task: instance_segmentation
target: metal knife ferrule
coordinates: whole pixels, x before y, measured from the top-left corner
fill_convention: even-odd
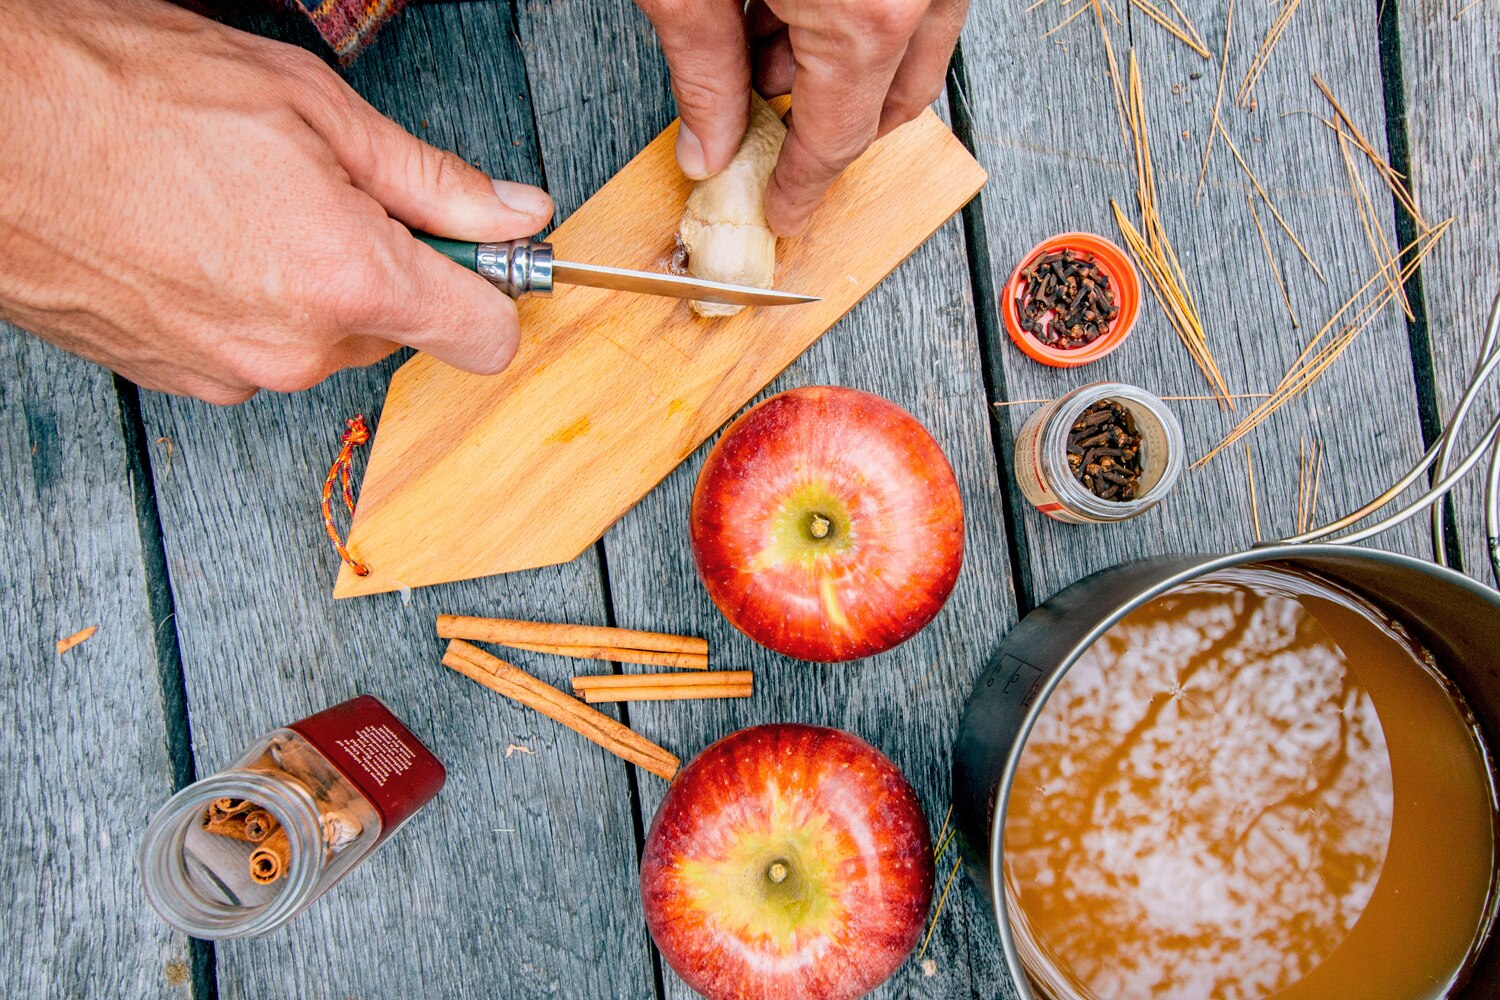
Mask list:
[[[553,249],[550,243],[525,239],[504,242],[479,244],[475,250],[475,270],[513,299],[527,294],[551,295],[553,291]]]

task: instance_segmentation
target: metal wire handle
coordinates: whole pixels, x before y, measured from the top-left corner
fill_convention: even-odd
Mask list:
[[[1470,472],[1493,447],[1485,489],[1485,522],[1492,573],[1500,586],[1500,446],[1500,413],[1492,419],[1479,440],[1451,470],[1454,447],[1480,393],[1500,365],[1500,295],[1495,297],[1474,374],[1442,433],[1413,468],[1387,490],[1357,510],[1327,524],[1282,540],[1286,543],[1300,543],[1326,539],[1333,544],[1353,543],[1378,535],[1430,509],[1433,529],[1434,556],[1441,565],[1448,565],[1448,555],[1441,530],[1446,497],[1457,482]],[[1415,500],[1378,521],[1336,539],[1327,538],[1385,509],[1435,465],[1434,483]]]

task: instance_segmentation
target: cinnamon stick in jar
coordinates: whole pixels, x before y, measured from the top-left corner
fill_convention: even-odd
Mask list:
[[[250,855],[249,863],[250,875],[254,881],[264,886],[278,881],[290,866],[290,846],[286,831],[279,827]]]
[[[263,841],[279,828],[279,822],[268,810],[257,808],[246,813],[244,817],[244,831],[247,839],[252,842],[259,843]]]
[[[206,810],[202,824],[204,829],[213,834],[252,843],[254,839],[247,833],[247,816],[254,808],[253,804],[243,800],[224,798],[213,800]]]

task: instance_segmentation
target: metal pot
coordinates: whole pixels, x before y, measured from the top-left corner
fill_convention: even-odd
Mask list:
[[[1073,584],[1030,613],[1005,637],[971,695],[956,738],[953,755],[953,817],[970,875],[990,899],[1007,965],[1023,1000],[1035,998],[1020,960],[1006,908],[1001,857],[1006,806],[1025,741],[1052,691],[1082,654],[1127,614],[1166,592],[1205,575],[1230,567],[1269,563],[1310,570],[1347,586],[1404,623],[1428,648],[1468,702],[1493,753],[1500,748],[1500,594],[1444,566],[1386,551],[1307,543],[1340,531],[1381,509],[1436,464],[1438,481],[1418,500],[1382,522],[1340,538],[1339,543],[1362,540],[1431,508],[1437,525],[1443,496],[1500,438],[1499,415],[1453,473],[1448,471],[1451,447],[1484,381],[1500,367],[1500,301],[1497,297],[1473,382],[1450,419],[1448,431],[1406,476],[1364,508],[1323,527],[1273,545],[1231,555],[1181,555],[1134,562],[1107,569]],[[1500,996],[1500,942],[1491,939],[1481,952],[1466,986],[1452,996],[1466,1000]],[[1500,446],[1496,448],[1488,471],[1487,524],[1496,575],[1500,581]],[[1439,560],[1443,558],[1440,533],[1435,543]]]
[[[1048,696],[1083,652],[1130,611],[1183,584],[1226,567],[1270,563],[1312,570],[1347,586],[1391,613],[1424,642],[1469,703],[1491,748],[1500,748],[1500,594],[1444,567],[1390,552],[1293,543],[1225,556],[1179,556],[1129,563],[1100,572],[1070,586],[1030,613],[1006,636],[971,697],[954,745],[953,815],[969,873],[991,900],[1005,959],[1022,998],[1032,999],[1006,912],[1001,862],[1005,807],[1025,741]],[[1500,948],[1492,941],[1481,955],[1467,988],[1454,996],[1475,1000],[1496,995],[1500,982]]]

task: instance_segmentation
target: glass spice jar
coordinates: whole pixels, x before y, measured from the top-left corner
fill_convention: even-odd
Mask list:
[[[1079,524],[1119,522],[1133,518],[1156,506],[1171,490],[1183,471],[1185,445],[1181,426],[1174,413],[1161,399],[1143,389],[1122,383],[1100,382],[1081,387],[1042,406],[1022,425],[1015,442],[1015,472],[1024,496],[1041,512],[1058,521]],[[1069,463],[1070,433],[1081,416],[1095,404],[1105,400],[1112,401],[1129,414],[1139,437],[1140,474],[1134,497],[1127,500],[1104,499],[1085,486]]]
[[[436,758],[376,697],[362,695],[263,736],[230,766],[179,791],[151,819],[138,856],[148,901],[168,923],[195,938],[222,939],[266,934],[299,914],[431,800],[445,782],[445,770]]]

